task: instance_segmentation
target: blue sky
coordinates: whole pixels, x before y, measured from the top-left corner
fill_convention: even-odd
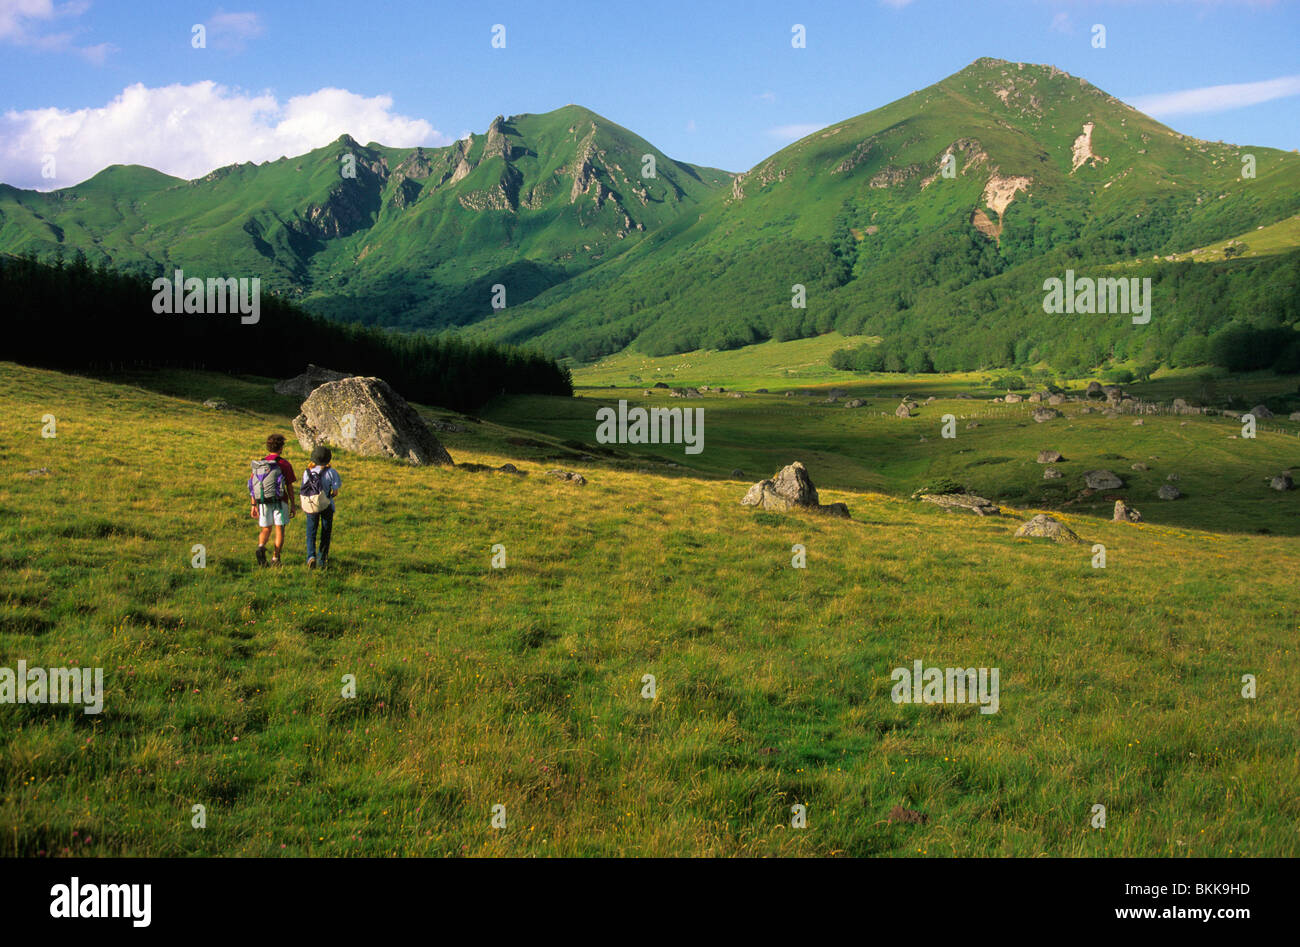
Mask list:
[[[738,172],[819,125],[870,110],[949,75],[981,56],[1054,64],[1151,113],[1177,130],[1203,138],[1292,149],[1300,147],[1300,3],[1278,0],[914,0],[692,2],[442,3],[315,0],[309,3],[108,2],[104,0],[0,0],[0,180],[22,186],[65,187],[112,163],[138,162],[189,177],[237,160],[265,160],[319,146],[343,132],[393,145],[440,144],[485,128],[494,115],[545,111],[576,101],[643,135],[671,156]],[[205,25],[206,49],[192,47],[192,25]],[[792,48],[792,25],[806,27],[806,48]],[[58,175],[41,180],[41,161],[53,154]],[[492,48],[493,25],[505,26],[505,49]],[[1094,23],[1106,27],[1106,48],[1092,45]]]

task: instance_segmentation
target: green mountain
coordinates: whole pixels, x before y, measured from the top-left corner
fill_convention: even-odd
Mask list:
[[[487,131],[442,148],[395,149],[372,143],[364,146],[345,135],[333,144],[298,157],[222,168],[194,181],[182,181],[145,168],[115,166],[74,187],[43,193],[0,186],[0,251],[49,257],[83,251],[90,262],[153,275],[179,266],[194,274],[260,275],[270,289],[297,299],[318,313],[386,325],[438,328],[462,324],[491,312],[492,285],[504,284],[510,306],[634,246],[648,233],[698,206],[731,181],[729,174],[672,160],[644,139],[586,109],[572,105],[544,114],[494,118]],[[644,176],[647,155],[654,157],[653,177]]]
[[[942,371],[1040,363],[1083,372],[1106,361],[1267,366],[1275,355],[1300,371],[1300,252],[1285,243],[1297,229],[1278,225],[1300,212],[1300,155],[1197,140],[1171,130],[1086,82],[1051,67],[983,58],[945,80],[881,108],[821,129],[738,175],[674,161],[634,134],[579,106],[494,120],[486,132],[438,149],[396,149],[342,139],[298,158],[228,167],[188,183],[142,168],[110,168],[79,186],[45,194],[0,187],[0,252],[72,253],[151,274],[180,266],[191,272],[261,275],[269,287],[335,319],[410,328],[456,329],[474,338],[535,346],[554,356],[587,360],[629,348],[653,355],[839,333],[883,337],[883,345],[840,355],[837,364],[862,369]],[[1053,317],[1042,312],[1043,281],[1071,269],[1086,275],[1151,277],[1153,318],[1138,332],[1125,317]],[[492,308],[495,285],[506,287],[505,309]],[[1249,246],[1262,227],[1268,254]],[[642,176],[646,155],[654,157],[655,177]],[[1232,239],[1229,251],[1196,253]],[[356,177],[339,174],[351,155]],[[791,305],[801,285],[806,305]]]
[[[1183,336],[1207,335],[1233,319],[1293,324],[1298,313],[1295,256],[1239,263],[1236,268],[1177,267],[1163,258],[1283,220],[1300,210],[1300,157],[1292,153],[1196,140],[1176,133],[1086,82],[1052,67],[983,59],[935,85],[807,136],[737,177],[703,214],[679,218],[627,253],[474,327],[493,339],[536,342],[554,354],[591,358],[631,346],[652,356],[829,332],[884,336],[898,363],[913,355],[915,371],[933,365],[948,370],[1046,359],[1094,364],[1108,356],[1166,355]],[[1144,265],[1127,275],[1153,275],[1156,317],[1140,336],[1126,319],[1070,319],[1044,316],[1042,281],[1068,268],[1090,271]],[[792,307],[792,285],[806,287],[806,309]],[[1247,155],[1254,158],[1254,177],[1243,177]]]

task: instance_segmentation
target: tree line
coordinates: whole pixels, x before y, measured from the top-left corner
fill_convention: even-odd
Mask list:
[[[353,374],[380,376],[411,401],[470,411],[500,394],[572,395],[570,372],[551,359],[531,351],[428,334],[407,334],[319,319],[280,297],[264,293],[257,322],[247,325],[238,314],[159,314],[154,311],[155,292],[149,280],[101,266],[91,267],[80,252],[69,262],[42,263],[34,256],[0,256],[0,295],[8,315],[0,357],[37,367],[89,372],[125,368],[186,368],[277,377],[296,375],[310,362]]]

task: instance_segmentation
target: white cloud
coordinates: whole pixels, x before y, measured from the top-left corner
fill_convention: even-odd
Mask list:
[[[770,91],[766,91],[754,97],[758,100],[768,104],[772,104],[776,102],[776,94]]]
[[[1244,107],[1300,94],[1300,75],[1292,75],[1258,82],[1220,85],[1167,93],[1138,96],[1130,102],[1138,110],[1156,117],[1182,114],[1214,112]]]
[[[58,5],[51,0],[0,0],[0,42],[48,52],[69,52],[79,55],[95,64],[101,64],[109,53],[117,48],[110,43],[102,43],[86,46],[75,45],[73,31],[49,31],[58,20],[78,17],[89,8],[88,0],[74,0]]]
[[[228,13],[219,11],[208,18],[204,24],[209,42],[215,48],[238,51],[243,49],[249,40],[261,35],[264,31],[259,15],[253,12],[242,12]]]
[[[365,97],[343,89],[325,88],[281,102],[271,93],[255,95],[207,81],[150,88],[138,83],[127,88],[104,107],[73,110],[50,108],[5,112],[0,118],[0,180],[15,186],[44,189],[66,187],[86,179],[111,164],[140,164],[191,180],[219,167],[247,161],[259,162],[302,153],[329,143],[346,132],[363,144],[373,140],[390,146],[443,145],[452,141],[425,121],[394,113],[390,96]],[[46,154],[55,156],[56,179],[41,178],[42,163]]]
[[[899,9],[909,5],[914,0],[881,0],[881,4]]]
[[[1068,13],[1063,11],[1057,13],[1053,18],[1049,27],[1052,31],[1062,33],[1072,33],[1074,28],[1070,17]]]
[[[802,138],[826,127],[830,123],[796,123],[767,129],[766,134],[771,137],[786,141],[794,141]]]

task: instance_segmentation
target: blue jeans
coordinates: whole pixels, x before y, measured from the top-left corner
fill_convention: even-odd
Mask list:
[[[308,559],[317,558],[316,542],[318,525],[320,529],[320,560],[328,559],[334,514],[334,506],[332,505],[320,513],[306,513],[306,550]]]

